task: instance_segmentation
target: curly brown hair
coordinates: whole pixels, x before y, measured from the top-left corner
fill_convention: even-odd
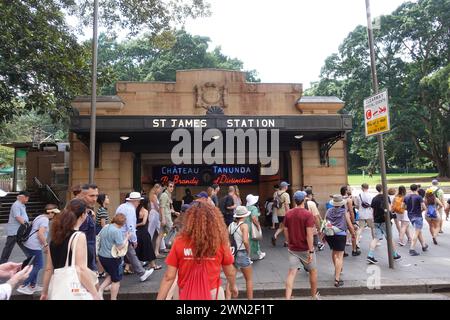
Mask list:
[[[184,238],[184,240],[192,246],[193,254],[195,259],[200,259],[206,257],[212,257],[216,255],[218,249],[222,246],[229,246],[229,242],[227,228],[225,224],[223,216],[219,209],[207,202],[207,199],[198,199],[192,203],[192,205],[186,212],[183,220],[183,229],[181,230],[180,237]]]

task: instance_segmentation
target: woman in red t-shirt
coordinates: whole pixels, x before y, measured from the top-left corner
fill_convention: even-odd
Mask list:
[[[207,202],[206,199],[198,199],[192,203],[192,206],[185,213],[182,230],[175,240],[166,261],[168,268],[161,282],[157,299],[162,300],[166,299],[169,291],[178,274],[177,284],[181,292],[189,278],[188,276],[195,266],[194,264],[199,262],[203,263],[207,272],[209,289],[211,292],[211,299],[224,299],[224,292],[221,286],[220,273],[222,268],[232,289],[233,297],[237,297],[238,292],[235,280],[235,270],[233,266],[234,259],[230,249],[227,229],[222,214],[218,209]],[[175,290],[174,299],[178,298],[178,290]]]

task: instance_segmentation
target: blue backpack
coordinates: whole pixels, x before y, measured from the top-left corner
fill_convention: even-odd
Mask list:
[[[434,204],[431,204],[427,206],[426,216],[430,218],[435,219],[437,218],[437,214],[436,207]]]

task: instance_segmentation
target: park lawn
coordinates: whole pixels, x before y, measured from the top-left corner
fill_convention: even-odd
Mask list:
[[[411,183],[419,183],[426,187],[431,185],[431,181],[439,175],[436,173],[412,173],[410,174],[387,174],[387,181],[389,186],[396,187],[400,185],[404,185],[408,187]],[[348,175],[348,181],[349,185],[356,186],[360,186],[363,182],[367,183],[371,186],[376,184],[381,183],[381,175],[377,174],[370,178],[366,174],[364,178],[362,175]],[[440,186],[450,186],[450,181],[440,181]]]

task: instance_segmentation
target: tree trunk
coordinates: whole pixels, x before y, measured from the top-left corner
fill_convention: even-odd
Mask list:
[[[450,178],[450,169],[449,164],[447,160],[443,161],[439,160],[437,162],[435,158],[434,160],[437,166],[439,174],[439,177],[443,177]]]

